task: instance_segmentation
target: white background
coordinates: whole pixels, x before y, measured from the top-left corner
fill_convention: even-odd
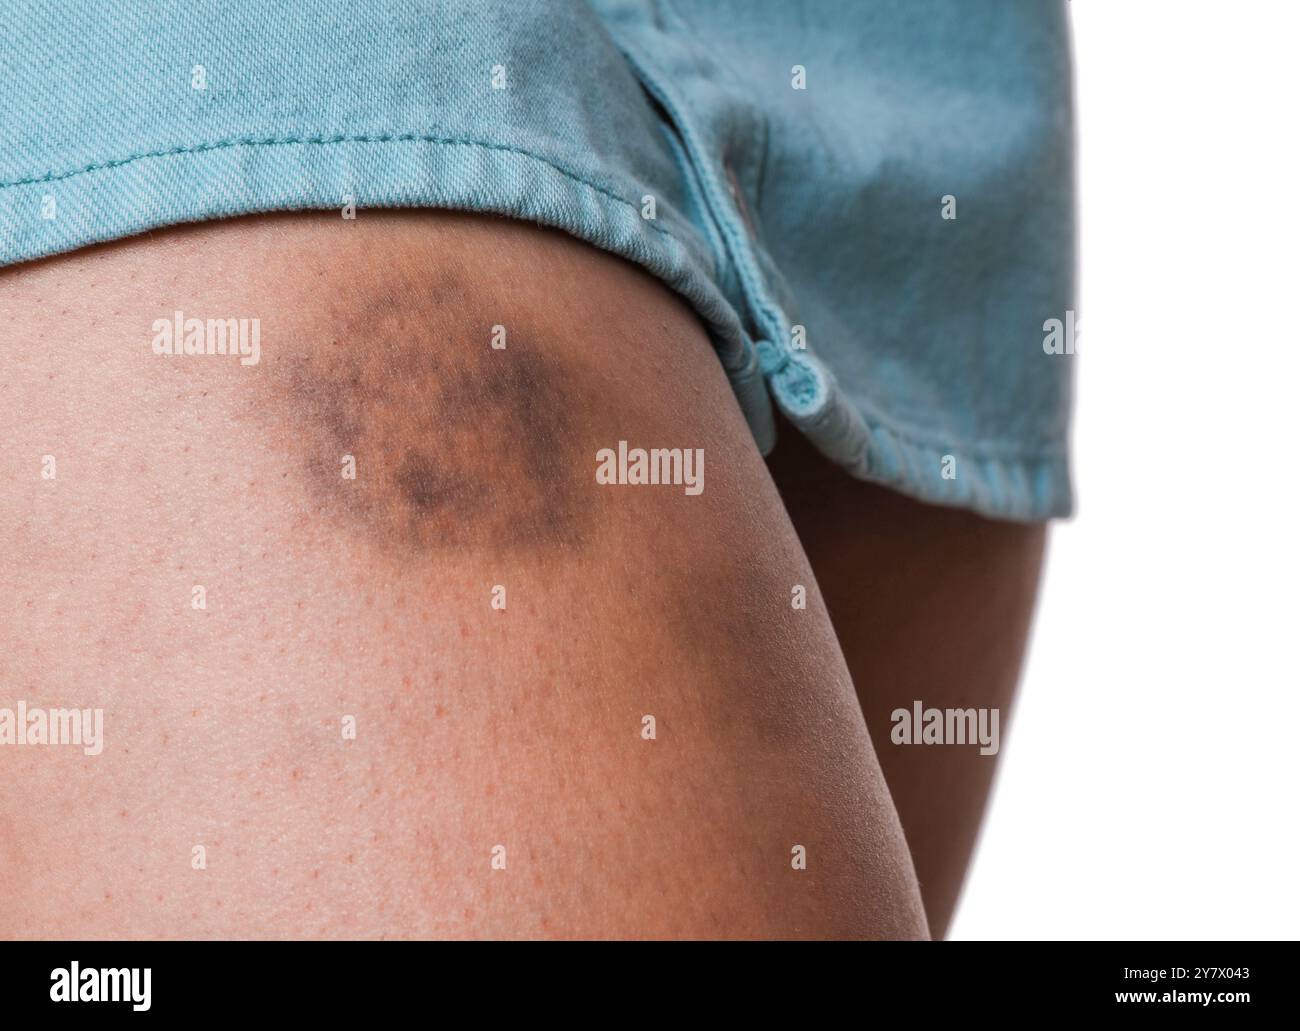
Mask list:
[[[969,939],[1295,938],[1300,935],[1300,793],[1300,563],[1297,559],[1300,396],[1300,106],[1299,5],[1287,0],[1074,0],[1073,9],[1080,143],[1082,319],[1074,438],[1079,515],[1054,530],[1033,642],[989,818],[951,937]]]

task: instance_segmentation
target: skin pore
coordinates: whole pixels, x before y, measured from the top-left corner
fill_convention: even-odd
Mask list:
[[[241,219],[170,230],[0,271],[0,478],[0,531],[12,545],[0,558],[1,703],[103,709],[104,751],[93,757],[59,746],[0,748],[0,899],[0,933],[15,937],[926,937],[927,926],[908,849],[813,573],[696,316],[650,276],[561,234],[498,219],[430,212],[365,213],[353,223],[325,213]],[[701,447],[708,456],[708,489],[597,484],[595,454],[624,440],[642,447]],[[150,351],[150,325],[176,311],[202,318],[260,318],[261,358],[255,366],[221,355],[160,356]],[[791,608],[793,586],[807,588],[807,609]],[[493,326],[506,327],[506,349],[492,349]]]

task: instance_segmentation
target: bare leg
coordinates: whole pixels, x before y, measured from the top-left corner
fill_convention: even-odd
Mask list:
[[[7,487],[0,501],[3,705],[103,707],[103,754],[67,747],[0,747],[0,928],[12,936],[925,936],[926,927],[910,859],[828,617],[814,589],[807,612],[791,609],[791,584],[812,582],[806,560],[703,332],[688,309],[646,274],[562,235],[495,219],[428,212],[255,218],[165,232],[0,273],[0,472]],[[634,446],[705,449],[705,488],[597,485],[596,452],[622,440]],[[260,361],[152,353],[155,319],[260,317]],[[56,478],[42,478],[44,455],[57,459]]]
[[[1046,527],[987,520],[967,512],[925,505],[875,485],[853,480],[814,451],[792,428],[785,427],[769,465],[817,576],[848,664],[914,859],[930,927],[936,938],[945,935],[965,876],[998,760],[970,746],[902,746],[890,743],[891,713],[921,700],[927,708],[999,708],[1003,730],[1016,687],[1038,587]]]

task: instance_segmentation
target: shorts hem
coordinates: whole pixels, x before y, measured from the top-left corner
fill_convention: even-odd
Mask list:
[[[996,453],[974,446],[920,439],[879,418],[865,415],[845,397],[829,372],[803,357],[796,364],[804,378],[815,382],[819,403],[811,409],[783,403],[790,392],[774,383],[774,395],[783,413],[824,454],[856,478],[880,484],[929,504],[966,509],[989,518],[1020,522],[1041,522],[1074,514],[1074,495],[1067,449],[1020,454]]]

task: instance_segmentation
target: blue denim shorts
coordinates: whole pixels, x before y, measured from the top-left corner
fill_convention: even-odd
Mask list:
[[[186,0],[29,0],[0,6],[0,265],[20,262],[172,224],[291,209],[446,208],[495,213],[554,226],[642,266],[687,299],[708,329],[761,450],[775,443],[774,408],[851,473],[924,500],[1020,521],[1068,514],[1072,505],[1068,452],[1075,314],[1072,71],[1065,0],[346,0]]]

